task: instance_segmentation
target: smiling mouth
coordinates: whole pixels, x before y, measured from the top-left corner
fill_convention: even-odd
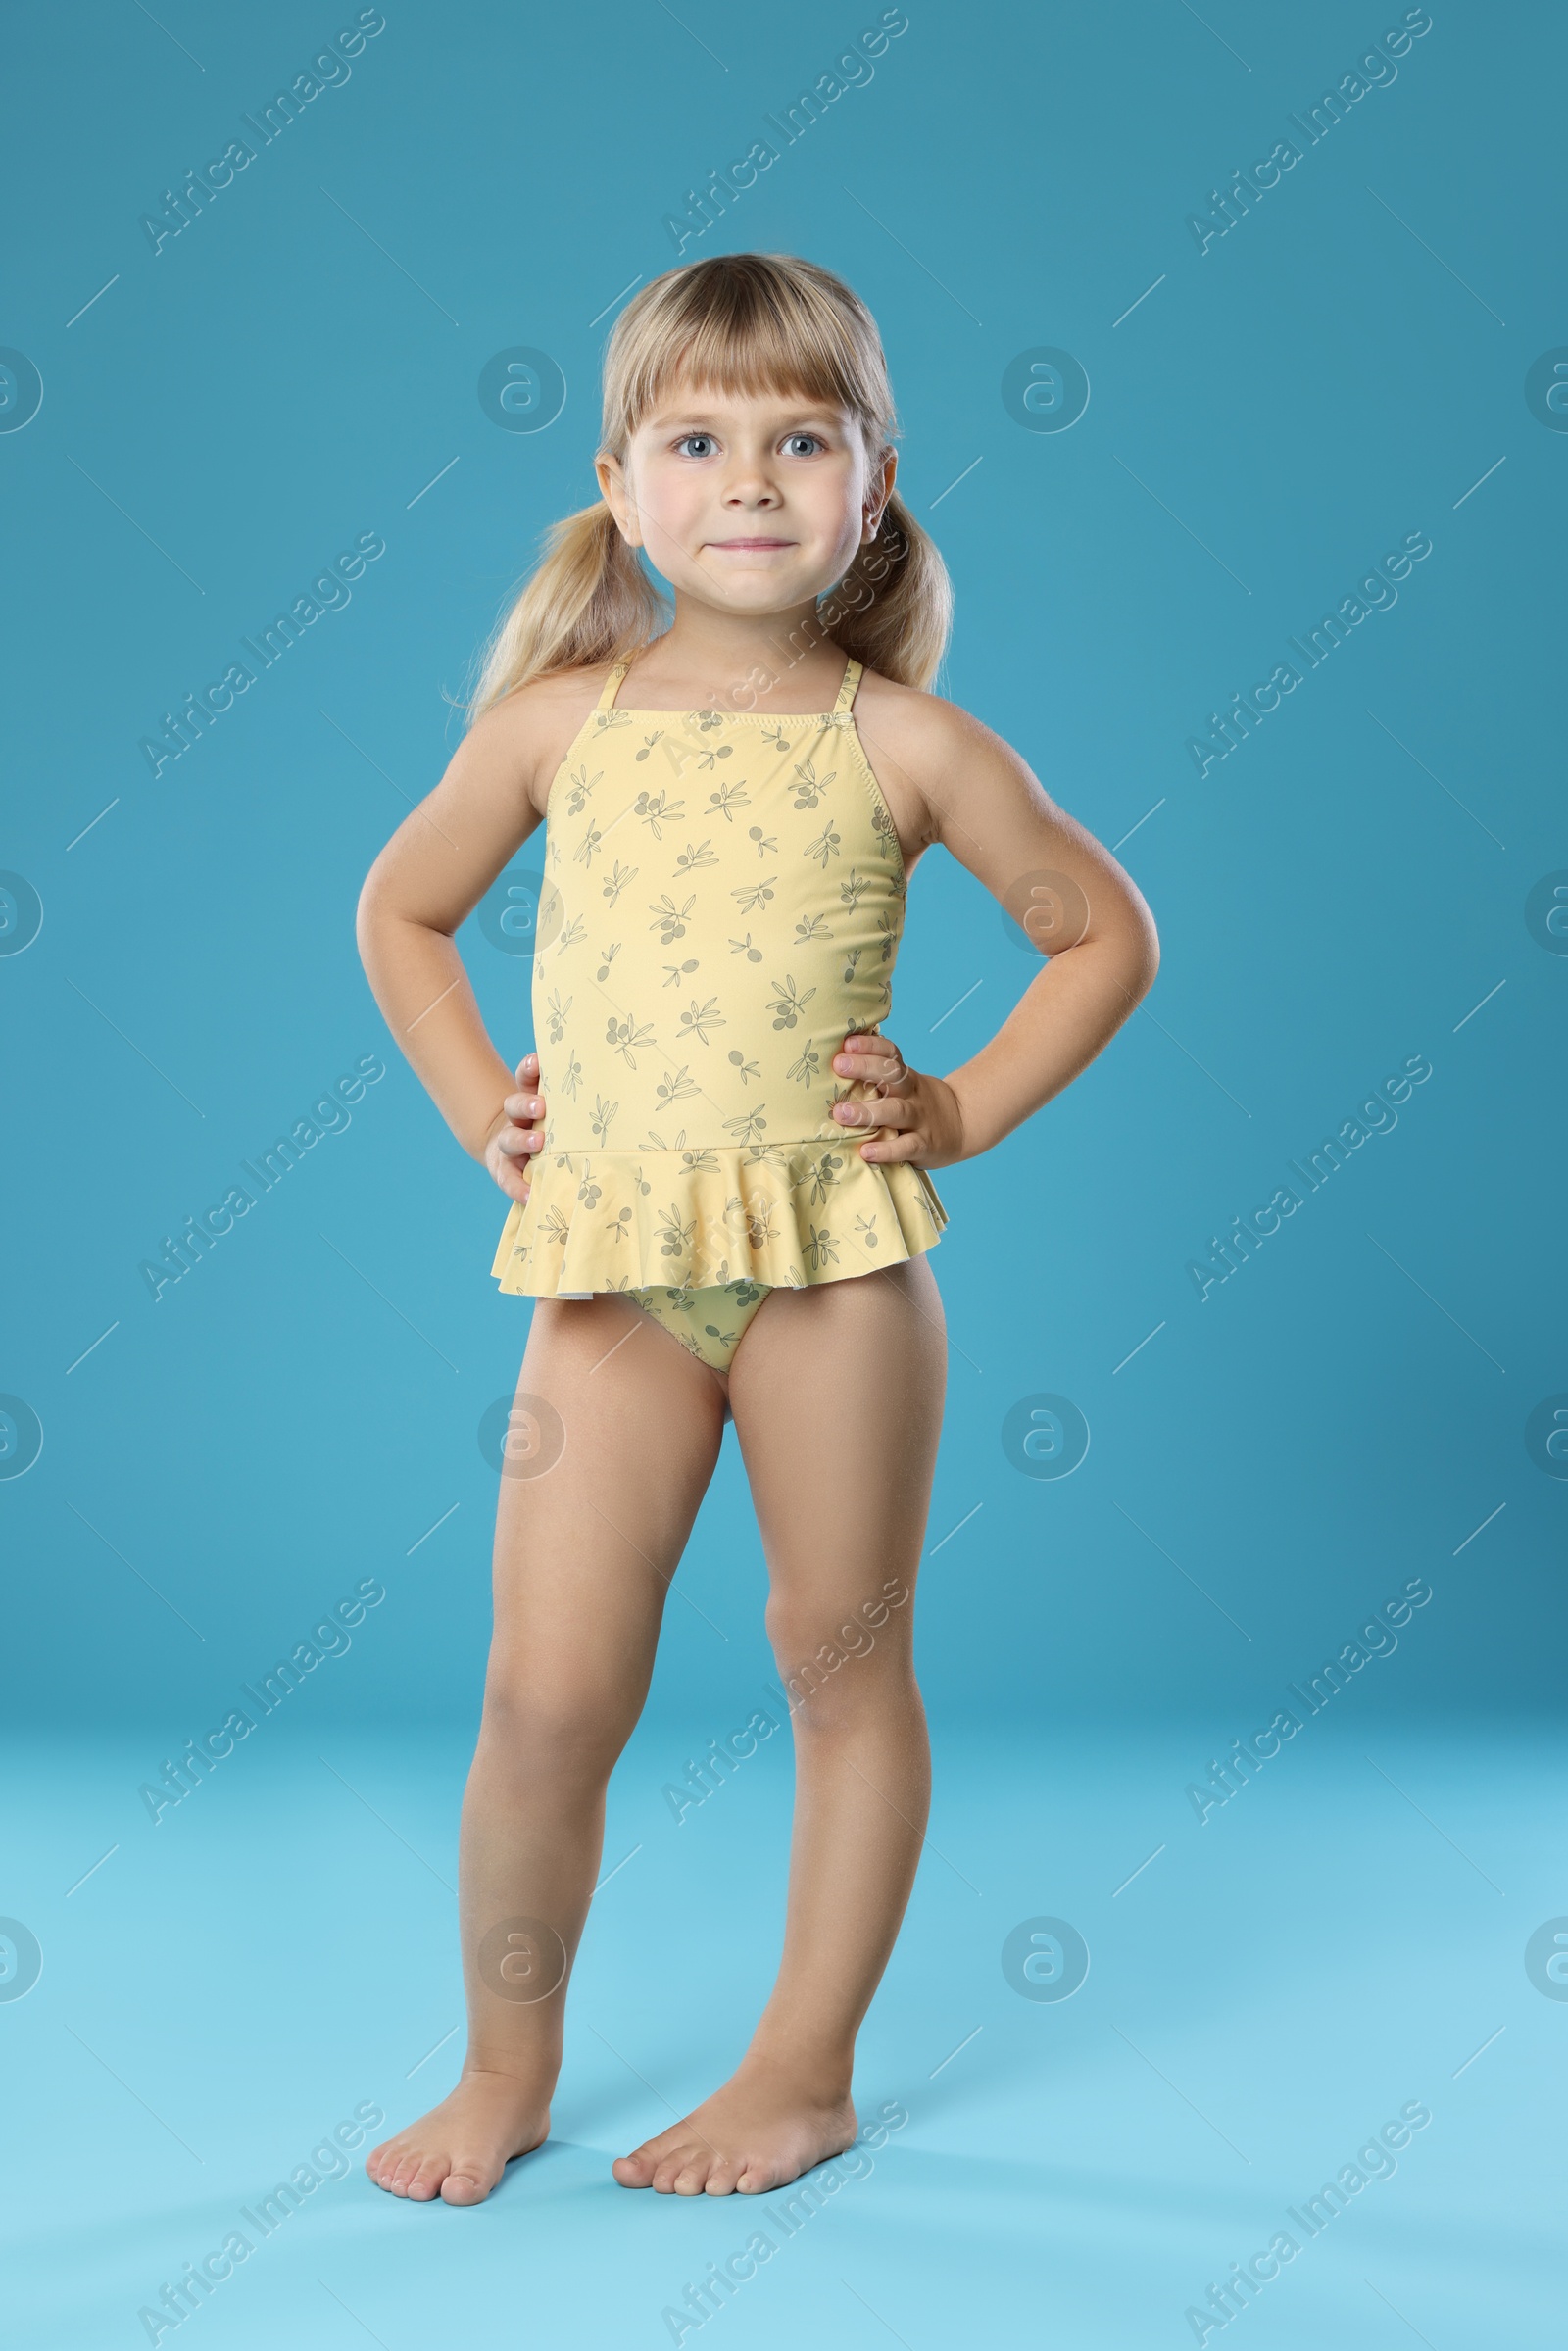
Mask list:
[[[754,552],[778,550],[790,547],[796,543],[784,539],[765,537],[745,537],[708,543],[712,547],[725,550]]]

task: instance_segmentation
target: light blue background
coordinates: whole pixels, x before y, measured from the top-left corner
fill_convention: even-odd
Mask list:
[[[1564,1484],[1526,1449],[1526,1427],[1562,1391],[1562,1004],[1568,968],[1525,921],[1542,877],[1567,868],[1556,689],[1567,435],[1527,406],[1527,370],[1563,343],[1559,13],[1441,5],[1389,85],[1202,252],[1187,225],[1403,12],[1175,1],[911,9],[865,86],[846,91],[685,256],[786,250],[841,271],[887,343],[904,431],[901,486],[953,569],[958,623],[940,689],[996,728],[1122,858],[1161,932],[1156,988],[1066,1095],[983,1159],[936,1177],[953,1221],[933,1261],[950,1319],[950,1399],[923,1573],[917,1655],[937,1743],[942,1851],[973,1880],[992,1851],[985,1932],[958,1931],[923,1874],[886,1987],[870,2097],[906,2097],[929,2165],[921,2296],[894,2194],[852,2242],[865,2293],[913,2345],[1055,2315],[1061,2340],[1187,2341],[1181,2308],[1267,2235],[1204,2182],[1214,2142],[1106,2027],[1072,2063],[1087,2117],[1121,2057],[1135,2100],[1095,2156],[1052,2150],[1057,2076],[1037,2081],[1038,2027],[1088,2033],[1093,1995],[1230,2136],[1272,2133],[1259,2213],[1307,2192],[1507,2016],[1500,2105],[1428,2136],[1440,2196],[1402,2209],[1398,2256],[1544,2341],[1533,2128],[1507,2098],[1560,2079],[1567,2011],[1524,1977],[1526,1935],[1568,1895],[1539,1856],[1550,1719],[1560,1704]],[[622,4],[593,17],[404,3],[330,89],[156,256],[137,223],[357,13],[11,12],[7,305],[1,338],[43,381],[39,413],[0,444],[11,657],[3,863],[39,894],[43,926],[0,977],[11,1119],[2,1389],[24,1399],[44,1450],[1,1481],[9,1714],[27,1787],[1,1906],[45,1949],[45,1976],[1,2023],[53,2200],[82,2148],[50,2090],[70,2030],[70,2095],[144,2204],[92,2221],[101,2268],[62,2285],[69,2208],[52,2212],[36,2340],[143,2340],[134,2308],[219,2236],[175,2166],[224,2143],[236,2199],[373,2094],[402,2122],[458,2045],[401,2086],[457,2013],[449,1879],[457,1795],[478,1709],[496,1481],[476,1433],[516,1375],[528,1311],[487,1272],[506,1206],[397,1056],[353,936],[363,876],[449,759],[474,653],[553,520],[593,495],[597,365],[625,293],[679,259],[663,220],[878,18]],[[788,1766],[717,1875],[659,1860],[658,1788],[760,1702],[763,1567],[731,1435],[614,1798],[616,1945],[689,2102],[711,2084],[702,1987],[724,1976],[736,2033],[755,2013],[777,1942]],[[514,2174],[485,2220],[396,2214],[357,2179],[334,2194],[365,2278],[379,2275],[356,2232],[452,2249],[425,2280],[435,2316],[370,2322],[389,2343],[470,2338],[533,2292],[575,2340],[658,2341],[671,2229],[727,2252],[745,2219],[610,2197],[598,2154],[568,2176],[551,2240],[578,2272],[512,2272],[464,2303],[465,2250],[520,2210]],[[914,1065],[945,1072],[994,1033],[1031,968],[992,900],[940,853],[922,862],[887,1027]],[[1180,1790],[1407,1582],[1431,1602],[1252,1791],[1229,1867]],[[155,1833],[134,1794],[364,1577],[387,1589],[346,1656]],[[155,1305],[137,1269],[364,1054],[388,1073],[277,1190]],[[137,748],[362,532],[386,555],[209,733],[155,780]],[[1187,741],[1412,531],[1433,552],[1248,741],[1200,778]],[[1234,1279],[1200,1299],[1186,1268],[1410,1055],[1433,1074]],[[1013,1998],[996,1965],[1020,1918],[1075,1915],[1097,1953],[1085,1992],[1058,2013]],[[1402,2340],[1348,2253],[1343,2302],[1280,2283],[1248,2314],[1258,2341]],[[1021,352],[1059,347],[1087,370],[1090,400],[1067,432],[1020,427],[1000,394]],[[1022,1475],[1001,1441],[1021,1397],[1064,1396],[1087,1418],[1088,1456],[1069,1478]],[[514,345],[547,351],[566,402],[538,433],[498,429],[476,385]],[[785,2341],[808,2309],[824,2341],[877,2332],[831,2279],[724,2315],[731,2340]],[[939,2075],[946,2135],[915,2083],[985,2008],[1018,2046],[967,2104]],[[512,1059],[529,1045],[527,963],[461,935],[490,1031]],[[612,2152],[660,2124],[605,2087],[561,2126]],[[237,2282],[202,2316],[216,2340],[265,2340],[264,2296]],[[1164,1925],[1109,1890],[1153,1845]],[[615,2036],[605,1949],[573,2012]],[[356,2338],[311,2283],[301,2340]],[[1106,2207],[1081,2234],[1060,2221],[1090,2172]],[[630,2302],[595,2303],[594,2264],[629,2263]]]

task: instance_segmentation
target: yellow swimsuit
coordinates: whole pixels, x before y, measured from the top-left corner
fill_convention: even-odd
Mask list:
[[[546,1123],[526,1201],[512,1205],[491,1269],[504,1292],[569,1298],[621,1291],[671,1330],[694,1354],[722,1369],[768,1288],[835,1282],[923,1253],[939,1240],[948,1215],[926,1172],[906,1162],[865,1162],[858,1149],[878,1129],[842,1127],[830,1114],[839,1099],[874,1099],[874,1085],[837,1079],[831,1065],[848,1032],[876,1030],[889,1012],[907,887],[894,821],[859,742],[852,708],[862,665],[851,659],[834,711],[816,716],[651,711],[613,707],[628,664],[618,663],[552,783],[531,998]]]

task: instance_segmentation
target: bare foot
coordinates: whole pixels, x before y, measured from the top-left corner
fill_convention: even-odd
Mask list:
[[[549,2101],[518,2077],[478,2070],[465,2075],[453,2094],[403,2131],[374,2148],[366,2161],[366,2172],[383,2190],[415,2200],[430,2200],[438,2195],[450,2204],[472,2205],[489,2196],[509,2161],[541,2145],[549,2133]]]
[[[612,2164],[618,2184],[680,2194],[759,2193],[788,2183],[819,2162],[850,2147],[858,2132],[851,2097],[811,2083],[798,2071],[748,2059],[721,2088],[684,2119]]]

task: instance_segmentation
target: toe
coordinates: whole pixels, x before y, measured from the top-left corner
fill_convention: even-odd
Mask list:
[[[706,2182],[706,2192],[710,2195],[722,2195],[734,2192],[737,2180],[746,2168],[747,2158],[726,2155],[718,2157],[710,2164]]]
[[[426,2155],[419,2165],[409,2184],[409,2195],[416,2200],[427,2200],[437,2195],[451,2168],[451,2158],[444,2153]]]
[[[658,2167],[672,2150],[671,2134],[665,2131],[641,2144],[627,2155],[615,2160],[612,2167],[613,2175],[622,2185],[645,2186],[651,2184]]]
[[[442,2199],[454,2205],[471,2205],[483,2200],[489,2192],[490,2184],[475,2172],[454,2168],[441,2183],[440,2192]]]
[[[685,2161],[687,2150],[683,2148],[675,2148],[663,2153],[655,2165],[650,2182],[658,2193],[672,2193],[674,2180]]]

